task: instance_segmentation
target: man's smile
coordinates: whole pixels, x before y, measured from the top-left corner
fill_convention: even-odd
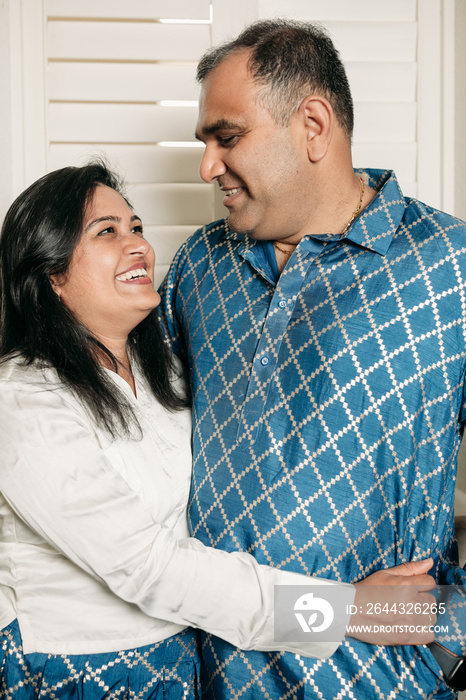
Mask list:
[[[244,187],[236,187],[230,188],[220,185],[221,192],[224,192],[225,196],[223,200],[223,206],[227,206],[232,203],[233,198],[237,195],[244,191]]]

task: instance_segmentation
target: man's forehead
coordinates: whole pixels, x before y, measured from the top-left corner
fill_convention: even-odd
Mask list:
[[[258,87],[256,82],[249,70],[247,56],[243,53],[233,53],[222,60],[205,78],[202,83],[200,97],[200,103],[214,99],[221,94],[224,98],[228,96],[234,99],[236,93],[240,90],[248,92],[251,91],[255,92]]]
[[[196,135],[202,135],[206,136],[218,131],[244,127],[250,119],[250,114],[257,106],[257,94],[259,87],[248,71],[244,54],[233,54],[225,59],[207,76],[202,85],[199,103],[199,114]]]

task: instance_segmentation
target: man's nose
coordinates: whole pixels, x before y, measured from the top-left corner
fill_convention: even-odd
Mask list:
[[[226,172],[227,168],[220,155],[216,147],[213,143],[212,145],[206,145],[200,166],[200,175],[203,180],[208,183],[213,182]]]

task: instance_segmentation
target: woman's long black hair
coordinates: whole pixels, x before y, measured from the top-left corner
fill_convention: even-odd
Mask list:
[[[134,434],[133,427],[139,423],[129,403],[99,365],[97,358],[103,351],[117,370],[116,359],[60,301],[51,284],[50,275],[66,274],[74,251],[81,238],[85,213],[97,185],[105,185],[122,194],[122,186],[116,175],[101,161],[81,167],[68,167],[49,173],[34,183],[15,200],[5,218],[0,239],[0,361],[17,354],[28,364],[38,361],[54,367],[63,384],[81,401],[99,425],[114,437],[119,434]],[[139,364],[156,398],[168,409],[175,410],[186,405],[187,400],[179,396],[173,385],[173,360],[162,334],[157,316],[154,310],[129,334],[131,353]]]

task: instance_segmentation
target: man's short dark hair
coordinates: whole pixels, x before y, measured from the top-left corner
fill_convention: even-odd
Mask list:
[[[338,52],[329,36],[321,27],[308,23],[277,19],[258,21],[247,27],[236,39],[209,50],[200,60],[197,72],[197,80],[201,83],[229,54],[249,50],[248,68],[254,79],[264,87],[259,93],[259,100],[278,123],[285,125],[308,93],[318,94],[328,99],[341,126],[351,139],[354,122],[352,97],[346,73]]]

